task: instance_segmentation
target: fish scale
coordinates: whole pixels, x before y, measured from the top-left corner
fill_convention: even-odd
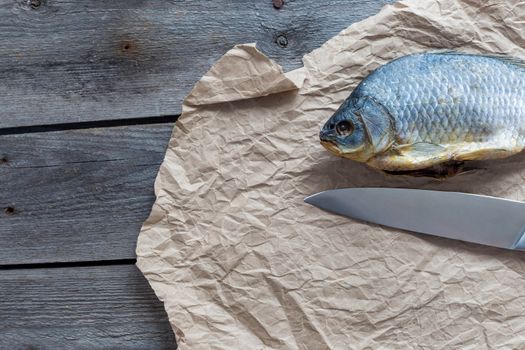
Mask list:
[[[330,151],[349,158],[365,162],[372,166],[386,170],[415,169],[433,165],[431,161],[444,162],[456,159],[461,160],[498,158],[519,152],[525,147],[525,65],[519,60],[502,56],[478,55],[453,52],[438,52],[409,55],[392,61],[378,68],[363,80],[341,107],[324,126],[321,132],[321,140]],[[338,134],[334,126],[345,120],[352,126],[352,134]]]
[[[384,73],[377,77],[371,76],[365,88],[356,90],[355,96],[363,95],[370,96],[383,103],[395,120],[406,120],[408,123],[397,123],[402,127],[395,131],[405,140],[413,142],[440,142],[432,137],[440,132],[444,135],[454,135],[454,139],[464,137],[465,133],[485,122],[497,126],[501,124],[497,122],[498,118],[505,122],[505,117],[515,115],[522,124],[524,115],[523,111],[516,110],[505,113],[506,108],[500,108],[504,106],[513,107],[503,99],[514,96],[517,101],[525,99],[523,81],[523,69],[512,64],[490,57],[451,54],[429,55],[422,54],[406,57],[381,68],[389,70],[391,74],[408,69],[411,65],[410,61],[420,59],[428,64],[425,68],[436,72],[429,81],[424,75],[408,75],[397,85],[387,88],[378,89],[377,85],[387,84],[388,74]],[[460,95],[466,98],[464,103],[460,104],[459,116],[455,119],[453,97],[447,92],[451,89],[460,89]],[[461,70],[459,76],[457,68],[452,71],[449,66],[466,59],[473,61],[479,65],[479,73],[467,65],[458,64]],[[395,97],[397,89],[403,89],[404,84],[409,86],[409,94],[401,94],[402,99],[398,102],[402,110],[396,109]],[[422,137],[416,139],[406,126],[413,122]],[[438,106],[436,95],[446,95],[446,105]],[[509,84],[513,84],[515,88],[508,92],[504,91]],[[508,127],[513,127],[512,122],[517,120],[507,120]],[[503,92],[502,96],[498,96],[499,90]],[[385,92],[379,96],[376,91]],[[439,113],[440,106],[444,112]],[[518,73],[521,79],[515,78]],[[450,141],[445,139],[441,142]]]

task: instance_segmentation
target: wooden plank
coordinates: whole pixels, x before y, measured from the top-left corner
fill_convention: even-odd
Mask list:
[[[136,240],[142,223],[148,216],[154,201],[153,184],[160,165],[163,159],[172,128],[171,124],[134,126],[0,136],[0,247],[0,265],[15,264],[102,260],[134,258]]]
[[[311,51],[352,23],[376,13],[382,5],[393,0],[335,0],[331,1],[305,0],[287,0],[280,10],[274,8],[271,1],[217,0],[213,1],[117,0],[110,1],[86,0],[81,2],[70,0],[0,0],[0,107],[0,128],[70,122],[180,114],[182,100],[192,86],[221,55],[238,43],[256,42],[264,52],[288,69],[300,67],[303,54]]]
[[[0,348],[13,350],[42,349],[72,349],[76,350],[113,349],[176,349],[175,340],[162,304],[155,296],[145,279],[133,265],[115,266],[37,269],[29,269],[0,271]]]

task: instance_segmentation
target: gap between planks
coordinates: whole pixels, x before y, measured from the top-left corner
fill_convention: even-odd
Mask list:
[[[12,264],[0,265],[0,271],[5,270],[30,269],[42,269],[63,268],[92,267],[111,266],[122,265],[136,265],[136,259],[114,259],[112,260],[86,261],[63,262],[43,263],[30,263]]]
[[[62,123],[56,124],[27,126],[4,128],[0,128],[0,136],[33,133],[50,132],[76,130],[100,128],[105,128],[129,126],[162,124],[171,123],[175,123],[180,116],[181,115],[170,115],[166,116],[147,117],[139,118],[117,119],[107,120],[103,120],[83,122]]]

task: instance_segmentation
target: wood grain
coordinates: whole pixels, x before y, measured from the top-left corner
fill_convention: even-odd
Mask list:
[[[182,100],[194,84],[221,55],[238,43],[257,42],[261,50],[289,70],[300,66],[302,55],[314,49],[352,23],[375,13],[389,0],[287,0],[283,2],[230,0],[203,1],[197,0],[116,0],[103,2],[95,0],[0,0],[0,129],[28,126],[178,115]],[[0,136],[0,265],[133,259],[138,232],[154,201],[153,183],[171,133],[172,123]],[[134,265],[0,269],[0,349],[176,349],[175,340],[162,306]]]
[[[176,349],[175,340],[161,302],[157,299],[144,278],[134,265],[115,266],[9,270],[0,272],[0,348],[13,350],[42,349],[61,349],[88,350],[105,349],[160,349]]]
[[[169,124],[134,126],[0,136],[0,241],[0,265],[52,262],[89,261],[134,258],[136,240],[142,223],[149,214],[154,201],[153,184],[159,167],[163,159],[173,125]]]
[[[108,1],[86,0],[81,2],[69,0],[0,0],[0,107],[0,128],[100,120],[145,117],[180,114],[182,100],[194,84],[223,53],[239,43],[257,42],[260,49],[288,70],[300,66],[302,57],[351,24],[376,13],[388,0],[287,0],[279,10],[275,8],[272,1],[219,0],[213,1],[118,0]]]

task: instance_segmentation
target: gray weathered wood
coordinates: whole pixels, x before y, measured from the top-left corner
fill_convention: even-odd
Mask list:
[[[59,0],[0,0],[0,128],[55,123],[179,114],[183,98],[194,84],[222,54],[238,43],[256,42],[264,52],[288,69],[300,67],[302,55],[314,49],[352,23],[376,13],[388,0],[287,0],[281,10],[274,9],[271,0],[246,1],[242,0],[188,1],[141,0],[85,1]]]
[[[287,0],[281,10],[274,10],[271,0],[164,1],[116,0],[110,2],[59,0],[0,0],[0,128],[180,114],[182,100],[196,80],[225,52],[237,43],[257,42],[261,50],[289,70],[300,66],[302,55],[317,47],[351,23],[376,13],[387,0],[336,0],[324,2],[313,0]],[[173,126],[165,124],[0,136],[0,265],[120,259],[133,258],[138,232],[153,203],[153,183]],[[136,268],[131,265],[0,270],[0,349],[175,349],[175,341],[162,306]]]
[[[135,244],[142,223],[149,214],[154,200],[153,185],[159,166],[163,159],[173,125],[169,124],[121,127],[0,136],[0,249],[0,265],[48,262],[89,261],[131,258],[135,257]],[[12,214],[7,208],[14,208]]]
[[[145,349],[176,349],[175,340],[161,302],[155,296],[145,279],[133,265],[114,266],[38,269],[27,269],[0,271],[0,349],[70,349],[74,350],[119,349]]]

